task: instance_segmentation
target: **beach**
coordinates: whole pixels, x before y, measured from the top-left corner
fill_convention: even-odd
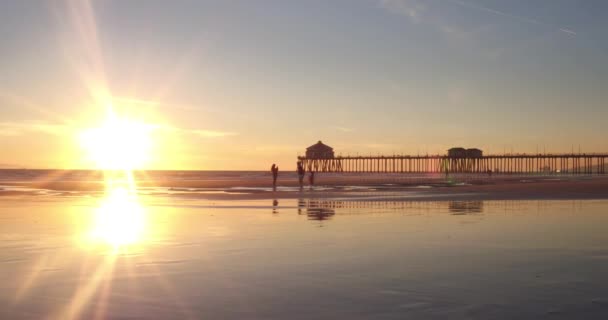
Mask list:
[[[125,206],[141,214],[132,217],[125,210],[113,221],[99,220],[99,209],[114,208],[112,197],[4,196],[0,201],[0,268],[0,319],[202,319],[337,319],[465,318],[470,319],[569,319],[573,318],[602,319],[608,310],[608,298],[603,280],[608,276],[608,235],[603,228],[608,221],[607,200],[441,201],[344,200],[338,199],[220,200],[192,199],[147,195],[137,197],[137,203]]]
[[[0,151],[0,320],[114,320],[219,319],[223,320],[582,319],[608,319],[608,154],[606,137],[608,66],[608,1],[386,0],[344,1],[36,1],[0,0]]]
[[[309,198],[341,198],[353,200],[367,198],[417,201],[450,200],[511,200],[608,199],[608,177],[603,175],[470,175],[464,174],[447,176],[435,174],[422,175],[410,174],[337,174],[317,173],[315,186],[311,186],[306,183],[300,188],[295,173],[285,173],[280,175],[276,188],[273,188],[270,173],[256,171],[250,172],[177,172],[157,171],[135,173],[136,186],[139,193],[175,197],[225,200],[286,199]],[[90,171],[38,171],[30,172],[5,170],[3,176],[0,169],[0,195],[38,194],[45,193],[70,195],[103,193],[107,187],[106,179],[102,173]]]
[[[608,275],[608,235],[603,228],[608,222],[607,180],[604,176],[550,177],[370,177],[320,176],[318,185],[301,189],[293,181],[282,180],[274,191],[266,173],[165,173],[159,183],[143,179],[133,191],[116,182],[100,181],[104,177],[90,172],[71,173],[53,172],[9,172],[0,182],[0,318],[5,319],[245,319],[401,319],[405,318],[512,319],[603,319],[608,312],[608,297],[603,279]]]

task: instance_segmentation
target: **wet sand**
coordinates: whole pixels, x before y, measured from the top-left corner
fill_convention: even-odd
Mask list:
[[[447,180],[443,177],[424,177],[410,178],[401,176],[359,177],[353,176],[341,177],[337,176],[325,177],[321,175],[313,189],[307,186],[299,190],[296,179],[281,179],[278,187],[274,191],[266,179],[252,179],[188,180],[184,181],[166,180],[146,180],[138,182],[138,188],[152,194],[188,198],[197,198],[222,200],[324,198],[362,199],[366,197],[378,200],[384,199],[417,201],[448,200],[515,200],[608,199],[608,176],[569,177],[560,176],[548,177],[507,176],[487,177],[464,176],[451,178]],[[42,189],[60,192],[102,192],[106,186],[101,181],[50,181],[7,182],[3,185],[16,186],[24,189],[20,191],[3,190],[0,195],[14,195],[38,189]]]
[[[41,197],[25,195],[17,198],[5,197],[0,201],[0,319],[449,319],[605,319],[608,313],[607,276],[608,265],[607,200],[535,201],[374,201],[282,200],[272,207],[267,200],[241,200],[219,201],[143,196],[137,200],[142,211],[141,229],[136,219],[124,219],[135,204],[124,204],[126,211],[113,215],[121,206],[109,205],[115,200],[95,197]],[[96,219],[99,208],[113,209],[108,216],[117,220]],[[122,239],[133,241],[119,248],[113,247]]]
[[[443,183],[414,185],[406,184],[376,185],[371,184],[361,188],[346,187],[328,189],[325,185],[312,188],[306,187],[297,192],[276,190],[272,192],[253,192],[246,190],[239,194],[219,194],[204,195],[211,199],[269,199],[322,198],[335,198],[357,200],[402,200],[407,201],[470,200],[557,200],[608,199],[608,179],[589,179],[585,180],[523,180],[512,181],[506,180],[473,184],[451,184]]]
[[[296,180],[283,179],[274,191],[267,179],[139,180],[136,194],[115,193],[99,181],[40,179],[29,181],[1,181],[0,193],[0,319],[202,319],[443,319],[447,318],[468,319],[605,319],[608,314],[607,275],[608,177],[474,177],[412,177],[408,176],[344,177],[320,176],[317,187],[299,189]]]

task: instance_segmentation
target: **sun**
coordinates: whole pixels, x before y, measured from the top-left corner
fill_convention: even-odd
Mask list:
[[[80,137],[80,144],[86,152],[88,159],[96,165],[97,169],[106,170],[131,170],[140,169],[150,160],[150,156],[152,144],[151,133],[154,127],[148,124],[119,116],[111,112],[101,126],[87,129],[81,132]]]

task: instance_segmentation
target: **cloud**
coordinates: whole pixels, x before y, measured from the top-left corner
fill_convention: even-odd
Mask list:
[[[338,131],[346,133],[352,132],[355,130],[352,128],[337,126],[333,126],[332,128]]]
[[[210,138],[220,138],[225,137],[236,136],[239,134],[235,132],[225,131],[212,130],[200,129],[193,129],[181,128],[170,126],[160,126],[159,129],[168,132],[179,133],[177,134],[194,135],[199,137]]]
[[[437,29],[443,32],[447,35],[454,35],[461,37],[468,33],[461,28],[447,23],[445,17],[443,19],[437,16],[433,16],[428,6],[428,1],[423,3],[421,0],[379,0],[379,6],[389,12],[407,17],[414,23],[427,22],[437,27]],[[475,10],[492,14],[521,22],[542,26],[554,29],[559,32],[572,36],[577,36],[576,32],[570,29],[554,25],[537,19],[516,15],[510,13],[479,5],[463,0],[445,0],[442,4],[450,3],[461,7]]]
[[[48,134],[55,135],[63,135],[68,133],[72,131],[71,128],[65,125],[40,122],[0,122],[0,136],[9,136],[7,137],[21,136],[25,134],[38,133]]]
[[[192,134],[204,137],[211,138],[223,137],[234,136],[238,135],[238,133],[232,132],[219,131],[209,130],[184,130]]]
[[[452,3],[456,4],[460,6],[473,9],[490,13],[496,15],[516,20],[522,22],[553,28],[560,32],[562,32],[572,36],[576,36],[576,32],[574,31],[538,20],[522,16],[515,15],[505,12],[486,7],[471,3],[459,0],[446,0]]]
[[[11,137],[21,136],[26,134],[39,133],[54,135],[58,136],[70,134],[74,133],[76,130],[68,125],[28,121],[30,122],[0,122],[0,136]],[[163,130],[167,132],[174,132],[182,134],[188,134],[208,138],[216,138],[234,136],[239,134],[235,132],[213,130],[195,129],[186,129],[169,126],[150,125],[150,128],[156,130]]]
[[[112,97],[112,101],[115,103],[117,102],[119,103],[123,103],[131,105],[150,106],[159,106],[161,102],[151,100],[147,100],[143,99],[128,97]]]
[[[378,0],[379,7],[390,13],[406,17],[410,22],[418,24],[423,24],[436,30],[450,39],[459,41],[468,40],[471,32],[457,25],[447,22],[451,19],[447,19],[441,15],[442,10],[430,10],[434,9],[429,6],[430,2],[419,0]]]
[[[577,36],[577,33],[571,30],[563,28],[558,28],[559,31],[570,34],[575,36],[576,34]]]
[[[380,0],[379,5],[386,10],[390,12],[406,16],[416,23],[420,21],[422,15],[426,9],[426,6],[420,2],[416,0]]]

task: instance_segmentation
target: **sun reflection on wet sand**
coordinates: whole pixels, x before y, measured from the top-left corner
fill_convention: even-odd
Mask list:
[[[121,180],[109,174],[106,177],[106,190],[103,197],[97,205],[90,212],[90,219],[83,236],[81,239],[85,245],[92,246],[102,245],[109,246],[115,254],[141,245],[145,240],[149,225],[148,212],[138,197],[137,190],[135,183],[129,171]]]
[[[94,225],[90,235],[92,240],[104,242],[112,246],[116,249],[122,246],[134,244],[142,240],[146,224],[146,220],[145,209],[139,202],[135,193],[123,187],[119,187],[109,191],[99,207],[95,210],[94,217]]]
[[[115,276],[116,268],[125,268],[129,279],[135,278],[131,253],[137,249],[141,249],[146,240],[150,222],[148,211],[137,196],[137,188],[130,172],[125,172],[123,177],[119,178],[111,173],[105,172],[106,180],[106,190],[103,197],[95,207],[90,211],[90,219],[80,243],[85,245],[89,254],[99,255],[98,263],[91,269],[84,267],[88,271],[84,272],[90,275],[76,287],[67,305],[57,314],[57,318],[74,319],[80,318],[87,305],[93,303],[97,305],[94,312],[96,320],[105,318],[107,304],[112,288],[112,280]]]

